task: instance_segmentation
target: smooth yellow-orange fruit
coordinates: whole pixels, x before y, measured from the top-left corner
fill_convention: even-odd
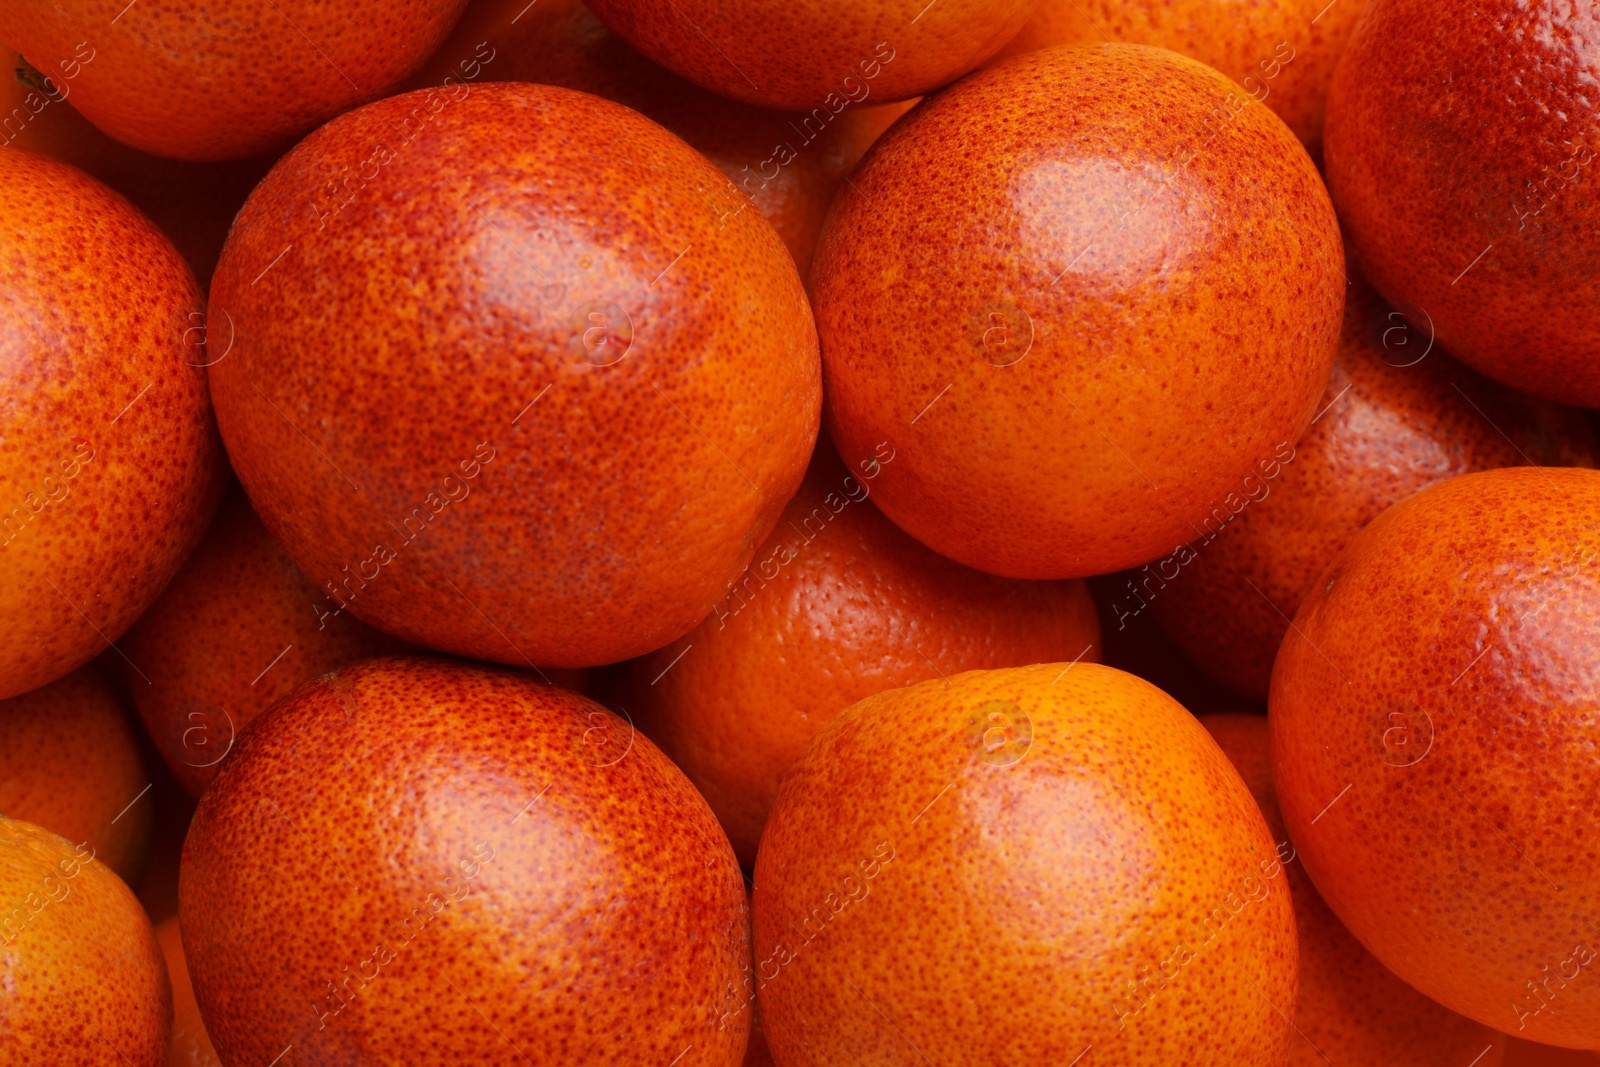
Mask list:
[[[173,1008],[165,964],[150,924],[130,889],[85,846],[77,846],[31,823],[0,815],[0,1040],[0,1063],[12,1067],[165,1067]]]
[[[1166,555],[1191,538],[1207,515],[1271,476],[1313,415],[1337,345],[1345,285],[1337,223],[1316,169],[1284,122],[1214,70],[1165,50],[1121,44],[1048,49],[998,63],[923,101],[875,144],[835,203],[819,243],[811,283],[823,353],[828,428],[847,465],[890,445],[898,456],[874,487],[877,503],[896,524],[934,550],[975,568],[1010,577],[1063,578],[1110,572]]]
[[[784,780],[764,834],[755,873],[755,987],[773,1057],[786,1067],[927,1062],[950,1065],[1069,1063],[1090,1056],[1097,1065],[1282,1065],[1290,1047],[1297,958],[1294,916],[1276,845],[1247,787],[1203,727],[1170,697],[1138,678],[1097,664],[1056,664],[960,674],[874,695],[850,707],[824,729]]]
[[[145,792],[150,785],[136,733],[121,700],[93,664],[39,689],[0,702],[0,814],[30,822],[94,851],[100,861],[126,880],[136,883],[149,844],[153,806]]]
[[[629,710],[637,722],[692,779],[715,811],[743,865],[753,864],[763,825],[784,773],[820,729],[844,708],[874,693],[969,670],[1098,658],[1099,628],[1094,606],[1082,581],[1034,582],[997,578],[942,558],[900,531],[868,501],[878,472],[894,462],[888,453],[854,473],[847,472],[829,448],[821,448],[804,483],[748,569],[702,624],[683,638],[633,662]]]
[[[186,264],[165,237],[121,196],[64,163],[22,150],[0,151],[0,392],[0,700],[37,688],[83,665],[114,642],[160,593],[204,531],[223,489],[224,468],[195,336],[204,324],[200,292]]]
[[[486,1067],[659,1065],[736,1067],[745,1049],[750,1017],[728,1013],[749,958],[748,906],[738,865],[714,817],[688,781],[648,740],[591,700],[545,685],[529,674],[436,658],[409,657],[366,661],[310,681],[250,725],[200,802],[185,848],[179,900],[183,943],[207,1032],[225,1064],[264,1064],[290,1049],[297,1064],[482,1064]]]
[[[1269,708],[1274,783],[1286,826],[1323,899],[1372,954],[1409,984],[1451,1009],[1496,1029],[1546,1044],[1600,1050],[1600,883],[1588,836],[1600,772],[1593,753],[1600,743],[1600,473],[1589,469],[1516,467],[1469,474],[1434,485],[1392,506],[1353,538],[1304,601],[1275,663]]]
[[[1285,869],[1296,915],[1300,958],[1300,985],[1294,1016],[1297,1035],[1291,1046],[1288,1067],[1323,1067],[1327,1064],[1382,1064],[1386,1067],[1434,1067],[1439,1064],[1501,1067],[1507,1040],[1503,1034],[1451,1012],[1404,983],[1363,948],[1325,904],[1301,864],[1288,861]],[[1199,718],[1244,779],[1285,856],[1294,854],[1277,803],[1271,773],[1268,724],[1265,715],[1220,712]]]
[[[211,290],[211,316],[234,322],[235,346],[208,371],[219,423],[237,474],[262,520],[335,611],[346,611],[411,643],[518,666],[589,667],[647,653],[692,629],[745,567],[803,477],[820,418],[820,369],[807,295],[777,234],[723,174],[678,138],[626,107],[572,89],[498,82],[395,96],[335,119],[297,146],[253,193],[232,229]]]

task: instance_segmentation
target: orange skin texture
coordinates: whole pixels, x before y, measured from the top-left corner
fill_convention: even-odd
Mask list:
[[[1095,1064],[1282,1065],[1294,1035],[1274,1005],[1293,1010],[1297,957],[1293,912],[1272,837],[1245,785],[1201,725],[1169,696],[1131,675],[1095,664],[1055,664],[962,674],[878,694],[852,706],[825,727],[784,781],[764,835],[754,877],[756,967],[763,1024],[776,1061],[790,1067],[818,1064],[903,1064],[917,1059],[907,1044],[940,1065],[1069,1062],[1091,1045]],[[994,1026],[998,1005],[1015,1025]]]
[[[121,144],[97,129],[71,106],[73,84],[57,67],[53,78],[27,68],[22,57],[0,43],[0,118],[9,117],[12,123],[0,131],[0,146],[34,151],[69,163],[124,195],[167,235],[201,280],[210,278],[231,222],[250,191],[269,168],[271,160],[258,158],[220,163],[193,163],[156,157]],[[18,122],[18,108],[27,121]]]
[[[856,100],[826,109],[807,126],[805,114],[776,112],[727,99],[682,78],[650,61],[605,27],[580,0],[542,0],[529,10],[526,0],[478,0],[470,5],[448,40],[407,85],[410,89],[477,81],[526,81],[580,90],[627,105],[680,136],[712,162],[747,195],[783,238],[802,278],[807,277],[817,236],[836,192],[867,148],[910,104],[879,106],[874,80],[862,79]]]
[[[171,984],[174,1009],[170,1050],[166,1061],[167,1067],[223,1067],[206,1033],[190,979],[177,918],[172,917],[159,924],[154,931],[162,951]]]
[[[158,156],[199,162],[239,159],[285,148],[302,134],[344,110],[385,94],[421,65],[450,31],[467,0],[394,0],[384,3],[353,3],[349,0],[276,0],[268,9],[237,0],[201,3],[194,0],[126,5],[124,0],[15,0],[0,10],[0,35],[45,74],[71,80],[74,105],[97,127],[124,144]]]
[[[179,911],[185,949],[207,1031],[225,1063],[267,1063],[291,1043],[296,1064],[482,1063],[488,1065],[670,1063],[733,1067],[744,1054],[749,1018],[720,1014],[749,961],[748,907],[737,863],[713,816],[685,777],[644,737],[592,701],[511,671],[415,656],[368,661],[310,682],[252,724],[200,803],[184,851]]]
[[[87,666],[43,688],[0,702],[0,813],[42,826],[76,844],[88,844],[104,864],[130,882],[135,880],[143,865],[151,831],[152,805],[142,794],[148,782],[136,735],[121,701],[95,666]]]
[[[79,847],[27,821],[0,816],[0,974],[6,978],[0,990],[0,1064],[15,1065],[49,1064],[53,1067],[164,1067],[174,1006],[160,947],[132,891],[85,847]]]
[[[973,571],[932,552],[899,530],[868,502],[874,478],[848,474],[830,450],[820,450],[804,484],[756,555],[756,562],[696,631],[631,664],[636,722],[688,774],[717,814],[742,864],[753,865],[763,826],[783,775],[819,730],[843,709],[874,693],[969,670],[1099,658],[1099,624],[1083,582],[1020,582]]]
[[[1297,1032],[1286,1067],[1323,1067],[1327,1064],[1383,1064],[1387,1067],[1434,1067],[1443,1064],[1501,1067],[1508,1038],[1487,1027],[1452,1013],[1405,984],[1367,952],[1325,905],[1301,865],[1290,862],[1285,866],[1296,917],[1300,958],[1300,984],[1295,1016]],[[1272,782],[1268,724],[1264,715],[1221,712],[1199,718],[1248,785],[1274,837],[1284,845],[1288,840]]]
[[[1445,349],[1491,378],[1550,400],[1600,407],[1600,251],[1592,237],[1600,226],[1593,88],[1600,75],[1600,9],[1593,4],[1535,0],[1495,0],[1474,6],[1464,18],[1442,18],[1440,5],[1429,0],[1372,0],[1336,72],[1328,98],[1325,146],[1328,183],[1353,250],[1371,283],[1393,302],[1426,310]]]
[[[763,107],[808,112],[852,92],[863,77],[870,77],[885,100],[905,100],[944,86],[989,60],[1024,25],[1036,0],[942,0],[934,6],[923,0],[828,0],[749,0],[735,5],[713,0],[590,0],[596,15],[646,56],[720,95]]]
[[[26,151],[0,150],[0,399],[0,699],[35,689],[81,666],[119,637],[157,596],[204,531],[223,489],[224,465],[205,385],[187,332],[200,320],[200,294],[187,267],[166,238],[122,198],[72,167]]]
[[[192,797],[200,796],[241,731],[271,704],[307,679],[355,660],[403,650],[403,644],[344,613],[319,620],[324,595],[300,573],[258,519],[237,488],[226,499],[210,531],[162,595],[125,636],[119,646],[149,681],[125,671],[126,688],[157,750]]]
[[[365,621],[416,644],[522,666],[582,667],[618,661],[664,645],[694,627],[746,564],[801,481],[818,430],[821,373],[806,293],[775,231],[719,171],[677,138],[625,107],[564,88],[504,83],[406,94],[343,116],[301,142],[253,194],[232,230],[210,294],[236,327],[234,349],[208,372],[223,434],[237,474],[263,520],[304,573]],[[372,178],[342,202],[319,199],[331,178],[359,181]]]
[[[1145,0],[1129,3],[1112,0],[1044,0],[1000,57],[1061,45],[1115,41],[1164,47],[1196,59],[1235,79],[1248,94],[1277,113],[1316,158],[1320,151],[1326,98],[1335,68],[1361,14],[1362,0],[1274,0],[1268,4],[1238,0]]]
[[[1295,446],[1295,456],[1267,486],[1266,493],[1216,529],[1215,541],[1200,537],[1189,544],[1195,558],[1181,566],[1151,566],[1131,576],[1153,615],[1186,653],[1229,687],[1262,702],[1267,698],[1274,657],[1304,596],[1353,535],[1391,504],[1431,484],[1472,471],[1529,464],[1594,466],[1595,439],[1582,413],[1518,394],[1487,380],[1435,349],[1427,352],[1425,326],[1412,327],[1358,280],[1347,298],[1344,330],[1334,370],[1318,408],[1322,414]],[[1123,610],[1138,610],[1138,599],[1122,597]]]
[[[812,284],[823,351],[829,430],[847,464],[890,440],[899,456],[875,488],[879,505],[896,524],[931,548],[971,567],[1010,577],[1061,578],[1104,573],[1161,556],[1193,537],[1202,518],[1301,434],[1327,379],[1337,341],[1344,290],[1337,225],[1316,169],[1282,121],[1210,68],[1167,51],[1132,45],[1090,45],[1033,52],[986,69],[920,104],[877,142],[836,201],[819,243]],[[1206,135],[1196,131],[1215,106],[1233,116]]]
[[[1600,775],[1591,754],[1600,733],[1600,665],[1593,654],[1600,600],[1600,471],[1522,467],[1469,474],[1435,485],[1393,506],[1355,536],[1304,602],[1276,660],[1269,709],[1273,771],[1285,824],[1324,900],[1372,954],[1409,984],[1455,1011],[1522,1038],[1565,1047],[1600,1048],[1600,982],[1592,981],[1600,880],[1586,836]]]

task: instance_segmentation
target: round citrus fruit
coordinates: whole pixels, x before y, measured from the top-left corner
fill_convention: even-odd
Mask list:
[[[1480,1067],[1500,1067],[1507,1043],[1504,1035],[1449,1011],[1404,983],[1361,946],[1321,899],[1295,855],[1281,817],[1272,781],[1267,718],[1258,714],[1217,713],[1199,719],[1243,777],[1279,845],[1295,910],[1300,956],[1299,994],[1294,1013],[1296,1036],[1292,1043],[1287,1067],[1323,1067],[1327,1064],[1384,1064],[1388,1067],[1431,1067],[1443,1063]]]
[[[755,873],[755,978],[765,1030],[776,1061],[789,1066],[841,1063],[1067,1063],[1090,1055],[1094,1064],[1282,1064],[1289,1050],[1297,974],[1294,917],[1275,843],[1244,783],[1200,724],[1169,696],[1132,675],[1097,665],[1059,663],[962,674],[874,695],[844,711],[820,733],[783,782],[764,834]]]
[[[1551,1045],[1600,1049],[1600,937],[1592,925],[1600,900],[1600,879],[1585,841],[1600,771],[1591,754],[1600,738],[1600,664],[1594,652],[1600,617],[1600,472],[1584,469],[1519,467],[1462,475],[1401,500],[1355,536],[1306,597],[1278,656],[1269,699],[1273,776],[1286,825],[1323,899],[1375,957],[1412,986],[1453,1010],[1499,1030]]]
[[[65,164],[25,151],[0,150],[0,327],[0,633],[0,700],[39,687],[82,665],[117,639],[160,592],[204,531],[222,491],[225,472],[192,330],[203,323],[200,293],[186,265],[166,239],[119,195]]]
[[[924,544],[969,566],[1010,577],[1059,578],[1104,573],[1165,555],[1193,537],[1211,513],[1270,475],[1309,421],[1332,364],[1344,292],[1338,227],[1315,167],[1287,127],[1222,75],[1169,51],[1133,45],[1095,45],[1037,51],[997,64],[922,102],[876,143],[836,202],[821,237],[811,280],[822,344],[830,432],[845,462],[855,464],[888,441],[898,456],[874,490],[886,515]]]
[[[200,802],[186,843],[180,885],[180,918],[189,966],[208,1034],[225,1063],[269,1063],[288,1048],[300,1063],[667,1064],[678,1056],[679,1067],[735,1067],[744,1051],[750,1020],[723,1012],[749,963],[748,907],[738,865],[714,817],[688,781],[650,742],[593,702],[511,671],[420,657],[367,661],[309,682],[252,723]]]
[[[1426,313],[1447,351],[1494,379],[1552,400],[1600,407],[1600,250],[1592,236],[1600,225],[1600,200],[1593,193],[1597,166],[1593,92],[1600,75],[1600,7],[1557,0],[1488,0],[1461,9],[1432,0],[1372,0],[1335,74],[1328,99],[1325,150],[1329,185],[1354,252],[1373,285],[1394,303]]]
[[[1098,658],[1098,619],[1083,582],[1032,582],[997,578],[941,558],[900,531],[868,502],[876,474],[847,472],[829,449],[820,449],[806,480],[749,568],[702,624],[680,640],[633,662],[630,714],[695,783],[718,816],[743,864],[753,864],[761,830],[783,774],[822,727],[847,706],[880,691],[971,670]]]
[[[1595,465],[1595,439],[1581,413],[1517,394],[1479,376],[1430,345],[1425,322],[1413,325],[1358,280],[1349,292],[1338,358],[1315,419],[1279,475],[1236,513],[1169,556],[1134,572],[1133,589],[1112,601],[1116,614],[1137,613],[1143,604],[1186,652],[1226,685],[1257,700],[1266,700],[1274,658],[1303,597],[1353,534],[1391,504],[1428,485],[1470,471],[1531,464]]]
[[[170,1054],[166,1067],[223,1067],[206,1033],[190,979],[182,945],[178,920],[173,916],[159,924],[154,930],[165,960],[173,995],[173,1019]]]
[[[987,61],[1020,29],[1033,7],[1033,0],[808,0],[799,3],[753,0],[734,5],[710,0],[589,0],[597,15],[648,57],[719,94],[761,106],[810,113],[837,111],[869,82],[889,100],[907,99],[943,86]]]
[[[0,815],[0,976],[0,1019],[0,1064],[63,1067],[164,1067],[167,1063],[173,1000],[161,952],[146,916],[129,888],[98,859],[90,846],[74,844],[31,823]]]
[[[338,118],[308,138],[275,167],[235,222],[212,288],[211,340],[225,317],[233,326],[234,348],[209,368],[220,425],[238,476],[263,520],[301,570],[324,591],[324,610],[349,612],[400,638],[446,651],[525,666],[583,667],[618,661],[663,645],[691,629],[745,566],[803,476],[819,424],[820,376],[814,329],[803,287],[775,231],[713,165],[665,130],[623,106],[567,89],[503,82],[464,90],[432,112],[427,92],[393,97]]]
[[[110,0],[14,0],[0,10],[0,35],[50,78],[71,84],[73,104],[94,124],[119,141],[155,155],[188,160],[228,160],[283,148],[299,135],[355,104],[383,95],[423,62],[450,29],[467,0],[397,0],[381,3],[322,0],[271,0],[264,6],[230,0],[217,3]]]

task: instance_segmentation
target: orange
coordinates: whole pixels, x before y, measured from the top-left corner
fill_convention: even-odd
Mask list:
[[[847,464],[895,448],[874,495],[887,516],[924,544],[971,567],[1010,577],[1059,578],[1103,573],[1163,556],[1195,536],[1214,513],[1273,477],[1314,413],[1337,343],[1344,288],[1338,227],[1315,167],[1283,122],[1210,68],[1162,49],[1097,44],[1035,52],[995,65],[924,101],[876,143],[835,203],[819,243],[811,281],[823,351],[829,429]]]
[[[121,144],[94,127],[71,105],[73,83],[59,72],[47,78],[6,45],[0,47],[0,146],[34,151],[69,163],[124,195],[167,235],[200,279],[209,280],[231,221],[251,189],[267,171],[271,161],[259,158],[221,163],[192,163],[159,158]]]
[[[720,97],[646,59],[597,20],[581,0],[542,0],[530,8],[525,0],[475,0],[434,57],[406,84],[413,88],[480,81],[528,81],[586,91],[630,106],[683,138],[724,172],[731,184],[747,195],[783,238],[803,279],[807,276],[816,239],[833,196],[872,141],[910,105],[878,106],[883,94],[873,89],[877,79],[860,78],[854,91],[818,113],[780,113]]]
[[[1274,0],[1265,4],[1234,0],[1134,0],[1041,0],[1037,10],[1001,55],[1006,56],[1055,45],[1117,41],[1169,48],[1208,64],[1237,81],[1250,96],[1279,115],[1313,155],[1319,154],[1327,92],[1338,60],[1348,42],[1362,10],[1362,0]]]
[[[145,792],[149,784],[136,736],[122,703],[93,664],[44,687],[0,702],[0,813],[35,824],[94,851],[100,860],[127,881],[135,881],[144,863],[150,836],[153,806]]]
[[[273,0],[265,7],[235,0],[204,4],[194,0],[10,0],[0,12],[0,35],[56,84],[70,84],[74,106],[110,137],[148,153],[184,160],[232,160],[283,148],[300,135],[351,106],[382,96],[422,63],[449,31],[467,0],[397,0],[381,4],[334,0]]]
[[[1600,741],[1600,672],[1594,652],[1600,610],[1600,471],[1519,467],[1462,475],[1397,502],[1353,538],[1306,597],[1277,658],[1269,704],[1273,774],[1285,824],[1324,900],[1374,956],[1412,986],[1456,1012],[1523,1039],[1575,1048],[1600,1049],[1600,938],[1595,929],[1600,882],[1586,838],[1600,773],[1591,753]]]
[[[159,924],[154,930],[163,954],[171,983],[174,1007],[170,1052],[166,1067],[221,1067],[221,1063],[205,1031],[189,976],[177,919],[172,917]]]
[[[748,907],[737,863],[712,814],[687,780],[650,742],[597,704],[519,673],[438,659],[418,657],[367,661],[309,682],[253,723],[200,802],[185,848],[179,916],[192,980],[210,1038],[225,1063],[267,1064],[290,1048],[296,1063],[476,1063],[489,1067],[679,1063],[679,1067],[735,1067],[744,1053],[750,1020],[725,1012],[749,958]]]
[[[324,595],[292,565],[236,488],[228,495],[210,531],[159,599],[129,631],[119,646],[139,672],[124,671],[126,688],[156,748],[191,796],[199,797],[233,744],[237,734],[272,703],[307,679],[357,659],[401,650],[403,645],[346,614],[334,615],[323,607]]]
[[[842,103],[870,83],[890,101],[914,97],[947,84],[991,58],[1019,29],[1033,8],[1034,0],[805,0],[747,0],[735,5],[713,0],[589,0],[598,17],[650,58],[721,95],[766,107],[811,113],[840,111]]]
[[[160,948],[132,891],[97,858],[91,846],[74,844],[29,822],[0,815],[0,974],[5,975],[0,987],[0,1064],[60,1067],[162,1067],[166,1064],[173,1000]]]
[[[763,825],[782,776],[816,733],[842,709],[873,693],[968,670],[1098,658],[1099,633],[1093,605],[1082,582],[1027,582],[996,578],[941,558],[897,529],[868,502],[879,471],[892,467],[893,456],[850,474],[829,449],[821,449],[804,483],[747,571],[700,626],[675,643],[633,662],[631,707],[637,722],[689,776],[717,814],[743,865],[753,864]]]
[[[210,368],[213,396],[234,468],[262,519],[298,566],[325,592],[326,611],[345,611],[417,645],[524,666],[583,667],[622,660],[668,643],[694,627],[744,568],[800,482],[816,436],[820,407],[820,370],[806,294],[777,234],[717,169],[670,133],[625,107],[565,88],[503,83],[467,87],[432,111],[427,94],[399,95],[340,117],[298,145],[252,195],[233,228],[212,288],[212,316],[234,323],[236,345]],[[337,196],[325,183],[344,174]]]
[[[181,257],[151,223],[111,190],[65,164],[20,149],[0,151],[0,340],[0,700],[37,688],[81,666],[117,639],[159,593],[200,538],[222,492],[224,469],[193,331],[203,325],[200,291]]]
[[[1470,471],[1530,464],[1595,465],[1595,440],[1582,414],[1512,392],[1455,362],[1430,342],[1425,319],[1413,325],[1358,280],[1349,292],[1339,353],[1312,427],[1298,442],[1281,475],[1224,524],[1127,577],[1111,605],[1119,619],[1149,610],[1185,651],[1223,683],[1255,699],[1266,700],[1274,657],[1304,596],[1353,534],[1389,505],[1430,484]]]
[[[773,1058],[786,1067],[842,1063],[1028,1064],[1032,1063],[1282,1065],[1289,1050],[1297,978],[1294,917],[1275,842],[1242,780],[1200,724],[1170,697],[1134,676],[1096,664],[1055,664],[960,674],[878,694],[851,706],[823,729],[784,781],[763,837],[755,874],[755,985]]]
[[[1507,1043],[1507,1050],[1503,1067],[1593,1067],[1600,1062],[1600,1053],[1558,1048],[1510,1038]]]
[[[1430,316],[1444,349],[1497,381],[1555,401],[1600,407],[1600,252],[1592,236],[1600,226],[1600,200],[1592,193],[1597,161],[1593,117],[1593,84],[1600,75],[1600,6],[1559,0],[1488,0],[1464,8],[1432,0],[1372,0],[1333,79],[1328,99],[1325,147],[1328,182],[1354,252],[1373,285],[1391,301]]]
[[[1295,1013],[1295,1036],[1287,1067],[1323,1067],[1327,1064],[1383,1064],[1387,1067],[1434,1067],[1439,1064],[1480,1067],[1501,1067],[1507,1039],[1489,1028],[1452,1013],[1405,984],[1367,952],[1323,902],[1301,865],[1290,861],[1284,865],[1295,909],[1300,955],[1300,987]],[[1219,713],[1199,719],[1244,778],[1283,854],[1294,854],[1278,808],[1271,772],[1267,718],[1259,714]]]

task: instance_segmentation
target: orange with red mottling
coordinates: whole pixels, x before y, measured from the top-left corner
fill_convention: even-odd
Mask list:
[[[1445,349],[1489,377],[1554,401],[1600,407],[1600,247],[1592,238],[1600,224],[1600,198],[1594,193],[1600,120],[1594,88],[1600,77],[1600,6],[1568,0],[1489,0],[1458,9],[1429,0],[1371,0],[1335,75],[1328,98],[1325,144],[1327,178],[1351,246],[1372,284],[1391,301],[1427,312]]]
[[[688,781],[650,742],[596,703],[518,673],[439,659],[414,657],[368,661],[309,682],[253,723],[200,802],[185,848],[179,895],[183,940],[206,1029],[225,1063],[265,1064],[291,1046],[295,1064],[397,1063],[516,1065],[679,1063],[679,1067],[734,1067],[744,1053],[749,1023],[734,999],[749,956],[748,909],[738,865],[714,817]]]
[[[174,1010],[170,1049],[166,1067],[223,1067],[205,1031],[191,983],[181,941],[178,920],[173,916],[155,927],[155,934],[163,954],[171,984]]]
[[[1010,577],[1059,578],[1103,573],[1162,556],[1193,537],[1203,518],[1300,436],[1328,377],[1339,329],[1344,287],[1337,222],[1314,166],[1283,122],[1219,73],[1168,51],[1132,45],[1088,45],[1029,53],[989,68],[926,100],[878,141],[836,201],[820,239],[811,281],[823,350],[829,429],[845,461],[854,463],[888,440],[899,457],[882,475],[875,497],[889,518],[926,545],[969,566]],[[1232,117],[1204,131],[1216,107]]]
[[[534,82],[584,91],[628,105],[677,134],[721,169],[752,201],[783,238],[803,279],[807,276],[816,239],[833,196],[872,141],[911,104],[879,107],[873,79],[861,78],[852,95],[817,113],[780,113],[719,97],[648,60],[608,30],[580,0],[543,0],[529,9],[526,0],[478,0],[470,4],[449,39],[407,85],[411,89],[484,80]]]
[[[0,1062],[10,1067],[163,1067],[166,1063],[173,1006],[165,965],[149,922],[129,888],[85,847],[75,847],[64,839],[24,820],[0,816],[0,1020]]]
[[[213,513],[226,476],[203,376],[185,333],[200,320],[201,298],[191,273],[168,241],[120,196],[66,164],[21,150],[0,150],[0,699],[35,689],[80,667],[123,633],[160,592],[202,534]]]
[[[156,155],[194,161],[237,159],[284,148],[298,136],[352,106],[386,94],[426,59],[449,32],[467,0],[387,0],[383,3],[342,0],[270,0],[265,6],[233,0],[135,0],[10,0],[0,11],[0,35],[41,71],[71,82],[72,102],[92,123],[120,142]]]
[[[134,883],[143,867],[150,836],[153,807],[144,793],[148,782],[137,739],[121,701],[93,664],[39,689],[0,702],[0,814],[30,822],[94,850],[101,861],[126,880]]]
[[[657,648],[691,629],[745,566],[801,480],[815,439],[820,411],[820,367],[806,294],[775,231],[717,169],[668,132],[618,104],[558,87],[503,83],[462,89],[457,100],[416,92],[370,105],[332,122],[291,151],[253,195],[233,228],[212,289],[213,318],[224,309],[238,329],[233,353],[210,368],[213,395],[233,465],[258,512],[299,567],[364,621],[416,643],[486,660],[572,668],[613,662]],[[305,209],[344,166],[373,177],[347,200]],[[420,124],[406,143],[395,132],[407,115]]]
[[[1600,790],[1600,709],[1600,471],[1522,467],[1467,474],[1430,487],[1392,506],[1354,537],[1307,597],[1276,660],[1269,708],[1273,775],[1285,823],[1323,899],[1373,955],[1408,983],[1453,1010],[1497,1029],[1551,1045],[1600,1049],[1600,940],[1591,924],[1600,903],[1600,874],[1591,840],[1595,796]]]
[[[1211,525],[1181,553],[1132,576],[1148,595],[1152,614],[1190,656],[1221,682],[1255,699],[1266,700],[1274,658],[1301,600],[1353,534],[1388,506],[1422,488],[1461,473],[1531,463],[1594,466],[1596,443],[1583,414],[1506,390],[1428,346],[1425,322],[1413,326],[1354,277],[1337,360],[1313,425],[1295,446],[1294,459],[1230,520]]]
[[[209,279],[230,224],[246,197],[271,164],[260,158],[219,163],[194,163],[158,158],[121,144],[94,127],[71,104],[73,83],[56,67],[50,75],[33,68],[9,47],[0,43],[0,116],[9,117],[0,134],[0,147],[26,149],[58,159],[80,169],[124,195],[168,236],[199,279]]]
[[[869,79],[888,100],[906,100],[950,83],[988,60],[1023,26],[1036,0],[800,0],[747,0],[735,5],[716,0],[589,0],[596,15],[646,56],[723,96],[769,108],[808,112],[816,108],[833,108]]]
[[[1027,23],[1000,55],[1004,57],[1056,45],[1119,41],[1168,48],[1201,61],[1238,81],[1248,94],[1278,114],[1315,157],[1320,152],[1326,96],[1337,63],[1352,34],[1362,9],[1362,0],[1271,0],[1265,4],[1248,0],[1135,0],[1042,0]]]
[[[718,816],[742,864],[753,865],[764,823],[783,775],[816,733],[841,710],[874,693],[969,670],[1099,658],[1099,624],[1083,582],[1028,582],[992,577],[939,556],[901,532],[868,502],[878,471],[893,465],[875,460],[852,475],[825,446],[771,536],[757,551],[754,563],[696,631],[631,664],[634,720],[690,777]]]
[[[1071,1062],[1089,1049],[1094,1064],[1282,1065],[1293,1034],[1279,1008],[1291,1011],[1297,987],[1294,915],[1272,837],[1244,783],[1200,724],[1169,696],[1139,678],[1096,664],[1055,664],[961,674],[875,695],[852,706],[826,726],[784,780],[763,838],[754,878],[756,970],[763,1023],[776,1060],[788,1067],[829,1064],[904,1064],[920,1058],[945,1066]]]
[[[1327,1064],[1383,1064],[1387,1067],[1437,1067],[1441,1065],[1500,1067],[1506,1054],[1506,1036],[1447,1010],[1404,983],[1366,951],[1323,902],[1301,865],[1291,862],[1285,866],[1296,916],[1300,958],[1300,983],[1295,1015],[1296,1032],[1286,1067],[1323,1067]],[[1200,720],[1239,771],[1285,856],[1292,854],[1272,783],[1267,718],[1256,714],[1224,713],[1202,716]]]
[[[130,697],[160,755],[192,796],[199,797],[234,743],[235,736],[272,703],[309,678],[358,659],[401,651],[404,644],[337,610],[293,565],[236,488],[227,497],[211,529],[160,598],[127,633],[119,646],[145,677],[124,672]]]

